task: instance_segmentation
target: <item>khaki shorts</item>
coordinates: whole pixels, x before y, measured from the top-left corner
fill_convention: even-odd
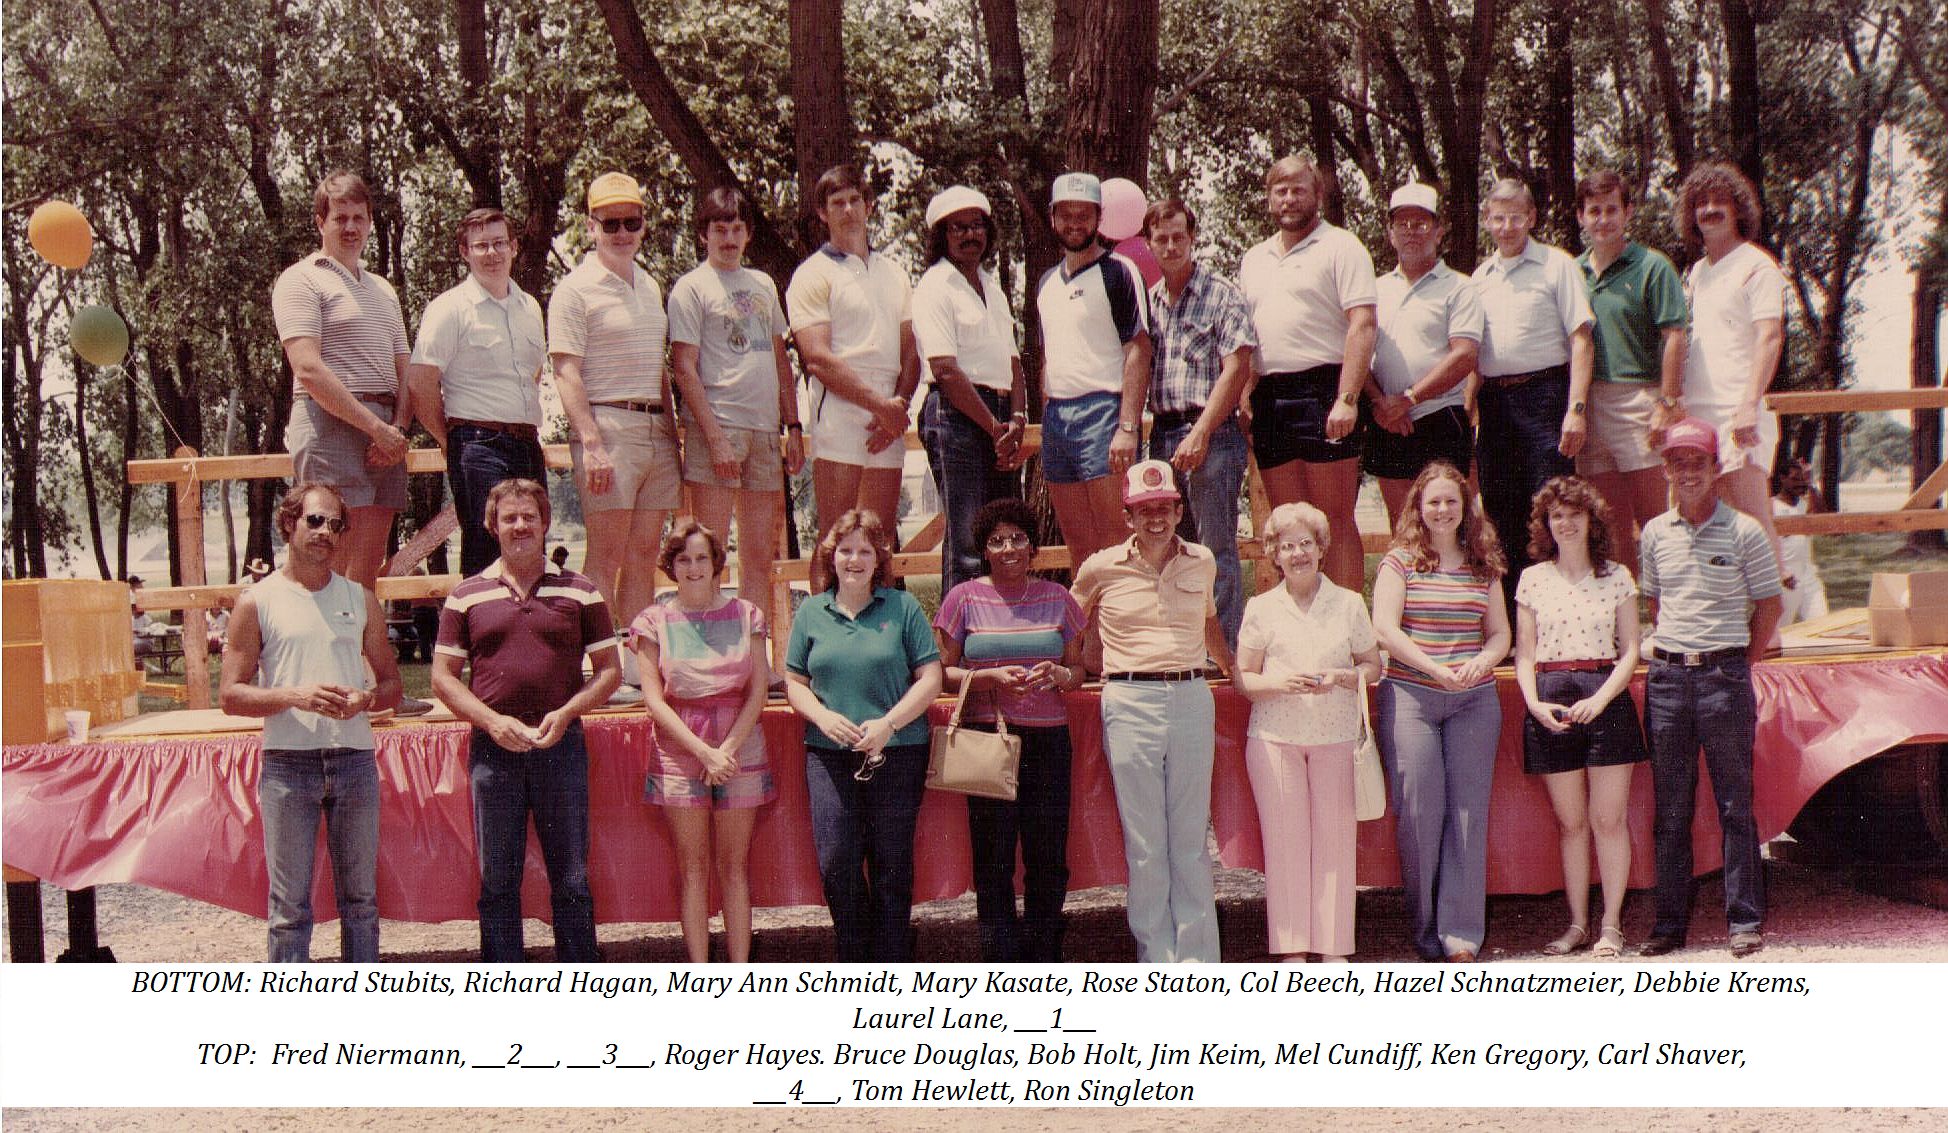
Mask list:
[[[1583,449],[1576,458],[1577,471],[1584,476],[1613,473],[1625,473],[1662,466],[1661,456],[1649,445],[1649,434],[1660,387],[1655,383],[1620,382],[1599,380],[1591,383],[1589,396],[1588,435]]]
[[[812,456],[820,460],[869,468],[904,468],[906,451],[904,434],[878,453],[867,452],[867,431],[873,417],[868,410],[816,384],[812,394],[812,414],[808,423]],[[862,372],[860,376],[869,387],[889,397],[896,387],[897,374],[876,375]]]
[[[783,490],[783,463],[779,434],[763,430],[720,426],[740,466],[739,473],[733,478],[718,477],[713,469],[709,447],[694,422],[686,419],[683,461],[683,478],[686,483],[744,490],[778,492]]]
[[[665,415],[599,405],[590,407],[613,464],[613,485],[607,493],[593,494],[587,489],[582,443],[571,440],[570,449],[574,475],[585,514],[613,510],[672,511],[682,506],[678,446]]]
[[[401,511],[408,503],[406,467],[403,461],[382,467],[370,466],[365,459],[372,441],[366,433],[334,415],[309,397],[295,397],[285,436],[286,449],[293,455],[295,482],[329,485],[339,492],[347,508],[378,507]],[[368,406],[383,418],[391,412],[375,404]]]

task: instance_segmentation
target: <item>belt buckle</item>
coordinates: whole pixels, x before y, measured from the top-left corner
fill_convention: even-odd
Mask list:
[[[1682,664],[1686,667],[1701,667],[1705,661],[1705,654],[1698,652],[1684,652]]]

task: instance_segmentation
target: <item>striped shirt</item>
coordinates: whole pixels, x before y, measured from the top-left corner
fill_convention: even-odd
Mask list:
[[[549,301],[547,326],[549,354],[580,357],[582,382],[589,402],[641,399],[660,401],[667,326],[662,293],[655,279],[633,262],[633,287],[607,268],[592,251],[556,287]]]
[[[1400,629],[1434,662],[1450,666],[1462,664],[1481,653],[1485,640],[1485,620],[1491,580],[1476,579],[1468,569],[1420,571],[1414,568],[1413,554],[1403,548],[1394,548],[1385,555],[1378,570],[1401,576],[1405,585]],[[1447,690],[1428,676],[1389,655],[1386,677],[1424,687]],[[1493,682],[1492,672],[1478,682],[1476,687]]]
[[[1149,406],[1156,412],[1200,411],[1207,403],[1221,372],[1223,360],[1240,349],[1256,346],[1249,311],[1241,293],[1230,282],[1195,264],[1174,305],[1170,300],[1167,281],[1160,280],[1150,291],[1154,348]]]
[[[272,311],[280,343],[306,337],[318,339],[322,360],[348,391],[357,394],[396,394],[400,388],[397,357],[411,352],[397,294],[390,282],[378,274],[364,269],[355,274],[327,255],[319,251],[284,270],[273,287]]]
[[[1776,558],[1759,522],[1719,501],[1703,524],[1692,526],[1674,509],[1645,523],[1640,542],[1641,592],[1658,601],[1656,646],[1671,652],[1705,652],[1749,646],[1753,603],[1782,593]]]
[[[750,602],[735,597],[708,611],[685,611],[672,594],[644,609],[628,627],[629,647],[644,639],[654,644],[666,698],[672,701],[692,701],[728,697],[742,698],[747,692],[752,666],[752,638],[767,636],[764,614]]]
[[[532,726],[572,698],[583,687],[582,662],[584,655],[615,648],[616,639],[607,606],[591,581],[577,573],[547,567],[525,600],[518,598],[499,558],[483,571],[462,581],[449,595],[441,611],[435,652],[465,660],[471,665],[470,689],[490,708]]]
[[[1054,582],[1031,577],[1020,597],[1009,599],[987,579],[974,579],[955,586],[942,602],[933,625],[943,636],[962,645],[962,666],[970,670],[1015,665],[1030,667],[1042,661],[1061,661],[1066,643],[1080,635],[1085,627],[1081,610],[1067,590]],[[1006,721],[1027,726],[1063,726],[1068,718],[1060,692],[1046,690],[1005,696],[1001,708]],[[971,694],[963,719],[982,721],[993,720],[993,695]]]

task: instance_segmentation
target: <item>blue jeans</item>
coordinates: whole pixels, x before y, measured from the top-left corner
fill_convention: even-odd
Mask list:
[[[886,759],[867,783],[853,778],[863,759],[857,752],[807,747],[805,768],[814,841],[825,898],[837,936],[836,958],[841,962],[908,962],[915,954],[910,921],[914,875],[914,833],[924,792],[928,750],[926,744],[885,747]]]
[[[1528,525],[1533,497],[1550,478],[1574,474],[1574,461],[1558,452],[1562,423],[1568,407],[1569,376],[1566,365],[1556,372],[1505,388],[1485,378],[1478,396],[1479,423],[1477,457],[1483,510],[1495,527],[1508,561],[1507,579],[1519,579],[1522,570],[1532,562],[1527,553]],[[1511,626],[1515,623],[1514,586],[1506,583],[1504,596]]]
[[[1060,962],[1064,907],[1069,874],[1067,863],[1072,750],[1067,727],[1015,727],[1010,730],[1022,739],[1017,796],[1013,802],[969,796],[967,804],[982,959],[987,962]],[[1024,868],[1023,912],[1017,913],[1015,887],[1017,843]],[[992,724],[971,726],[992,731]]]
[[[491,489],[506,478],[528,478],[547,485],[542,449],[537,441],[468,425],[455,425],[448,431],[447,472],[461,537],[461,574],[468,576],[481,572],[499,556],[498,543],[483,525],[485,502]]]
[[[973,520],[980,508],[994,499],[1020,496],[1020,474],[998,471],[994,441],[978,424],[958,410],[936,386],[923,401],[920,423],[921,436],[927,452],[931,474],[941,502],[946,531],[942,553],[942,595],[961,583],[987,574],[983,549],[973,543]],[[978,386],[974,388],[995,418],[1005,424],[1011,413],[1008,393]]]
[[[1382,746],[1397,823],[1397,850],[1415,950],[1422,959],[1437,960],[1461,950],[1479,952],[1485,933],[1487,827],[1491,788],[1502,715],[1496,687],[1492,682],[1467,691],[1451,693],[1389,679],[1378,687],[1376,731]]]
[[[1242,617],[1243,600],[1240,562],[1237,549],[1238,508],[1249,452],[1248,442],[1233,418],[1226,421],[1211,434],[1203,464],[1187,477],[1186,510],[1179,534],[1208,548],[1216,557],[1217,573],[1214,597],[1228,646],[1235,650]],[[1195,424],[1195,415],[1179,421],[1164,415],[1150,435],[1149,457],[1167,461]]]
[[[258,785],[269,885],[268,914],[268,961],[308,963],[313,921],[311,898],[319,820],[324,821],[340,924],[341,959],[348,962],[376,962],[379,958],[379,923],[376,902],[376,870],[379,834],[379,788],[374,751],[338,748],[309,751],[265,750]]]
[[[528,821],[531,812],[550,887],[556,962],[597,962],[594,908],[585,866],[589,839],[588,764],[582,726],[578,720],[555,746],[516,754],[500,747],[484,732],[475,728],[471,735],[470,769],[476,843],[481,877],[478,905],[482,962],[518,962],[524,960],[521,891],[526,858]]]
[[[1747,660],[1736,658],[1692,668],[1652,659],[1646,682],[1645,721],[1650,743],[1654,793],[1655,917],[1651,934],[1682,939],[1688,930],[1692,879],[1692,829],[1701,744],[1721,827],[1726,911],[1731,932],[1758,931],[1764,915],[1764,879],[1752,798],[1756,704]]]
[[[1205,681],[1170,682],[1104,681],[1101,703],[1104,750],[1112,773],[1128,873],[1127,918],[1142,963],[1217,962],[1221,960],[1212,864],[1207,840],[1214,755],[1215,713],[1211,691]]]

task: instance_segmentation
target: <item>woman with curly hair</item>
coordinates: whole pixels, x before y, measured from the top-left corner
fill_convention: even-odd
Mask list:
[[[1415,479],[1373,586],[1373,629],[1389,657],[1385,679],[1378,690],[1379,730],[1397,816],[1397,846],[1415,950],[1423,960],[1475,961],[1485,934],[1487,813],[1502,716],[1492,670],[1508,652],[1511,638],[1500,580],[1507,569],[1498,538],[1456,466],[1435,460]]]
[[[1594,954],[1608,960],[1622,953],[1621,911],[1627,891],[1631,852],[1625,816],[1635,764],[1648,759],[1642,727],[1628,688],[1641,655],[1636,586],[1627,568],[1612,560],[1610,517],[1605,499],[1579,477],[1558,477],[1546,483],[1533,502],[1529,526],[1530,565],[1517,583],[1516,674],[1527,708],[1523,734],[1525,771],[1542,776],[1557,822],[1570,925],[1542,950],[1553,956],[1577,951],[1588,943],[1589,849],[1593,829],[1603,892],[1603,916]]]

